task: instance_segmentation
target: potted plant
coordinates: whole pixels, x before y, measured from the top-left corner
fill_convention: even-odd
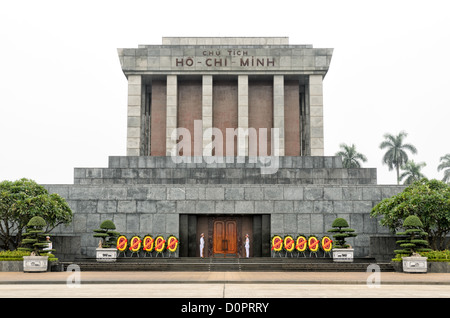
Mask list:
[[[46,272],[48,268],[48,262],[49,252],[55,251],[52,249],[48,249],[48,243],[46,240],[46,235],[42,229],[46,226],[46,222],[42,217],[36,216],[32,218],[27,224],[26,232],[22,235],[23,237],[21,244],[22,246],[17,249],[23,251],[30,252],[30,256],[23,256],[23,268],[24,272]]]
[[[117,250],[115,245],[117,238],[120,234],[115,231],[116,227],[114,223],[110,220],[105,220],[100,224],[100,228],[94,230],[95,234],[92,236],[96,238],[101,238],[101,239],[96,250],[96,257],[97,261],[102,262],[112,262],[116,261],[117,255]]]
[[[428,248],[428,240],[422,239],[428,234],[422,230],[423,224],[417,216],[411,215],[406,218],[403,223],[404,232],[398,232],[395,234],[406,237],[396,242],[402,249],[393,251],[397,254],[403,255],[402,260],[402,266],[404,272],[420,273],[427,272],[427,257],[423,257],[417,252],[427,252],[432,250]]]
[[[350,237],[356,237],[357,235],[354,229],[349,228],[348,222],[343,218],[336,218],[332,224],[332,229],[328,230],[328,232],[333,233],[333,238],[334,246],[332,250],[333,257],[333,261],[340,262],[353,262],[354,249],[350,245],[346,243],[346,239]]]

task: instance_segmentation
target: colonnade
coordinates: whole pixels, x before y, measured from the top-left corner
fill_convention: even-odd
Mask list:
[[[307,79],[304,92],[306,107],[302,115],[306,118],[303,129],[306,137],[303,141],[307,144],[303,149],[301,155],[324,156],[323,107],[323,92],[322,75],[306,75]],[[143,132],[142,131],[145,108],[145,91],[143,75],[128,75],[128,102],[127,125],[127,156],[133,156],[150,155],[142,153]],[[272,143],[271,153],[275,155],[284,156],[286,152],[285,133],[285,75],[272,74],[273,80],[273,128],[278,128],[278,142]],[[249,128],[249,75],[236,75],[238,90],[238,121],[237,152],[238,156],[249,156],[249,135],[245,133]],[[177,141],[172,138],[172,132],[178,128],[178,75],[174,74],[165,75],[166,79],[166,120],[165,125],[166,155],[169,156]],[[206,74],[201,76],[202,86],[202,132],[212,131],[207,128],[213,128],[213,75]],[[213,155],[207,147],[211,144],[211,134],[203,133],[203,156]]]

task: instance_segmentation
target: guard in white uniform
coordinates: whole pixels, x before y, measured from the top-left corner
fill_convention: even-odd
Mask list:
[[[201,233],[200,240],[200,257],[203,258],[204,256],[203,257],[204,243],[204,233]]]
[[[248,259],[249,257],[250,242],[248,234],[246,234],[245,244],[246,256]]]

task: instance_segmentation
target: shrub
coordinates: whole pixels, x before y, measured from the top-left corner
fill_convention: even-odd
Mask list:
[[[31,218],[27,225],[26,232],[22,236],[24,237],[21,242],[22,246],[18,248],[19,251],[23,251],[33,253],[38,256],[50,252],[55,250],[43,250],[48,247],[48,243],[46,241],[46,235],[43,230],[46,225],[45,221],[42,217],[36,216]]]
[[[427,257],[427,261],[432,262],[450,262],[450,251],[448,250],[441,251],[431,250],[432,251],[422,252],[418,252],[419,255],[423,257]],[[392,259],[392,261],[396,261],[400,262],[402,261],[402,257],[408,256],[408,254],[396,254],[395,258]]]
[[[113,230],[117,229],[116,228],[115,224],[110,220],[106,220],[101,223],[100,228],[101,229],[96,229],[94,230],[95,234],[94,233],[93,237],[100,238],[102,239],[102,247],[107,248],[112,247],[110,246],[115,246],[117,238],[121,234]]]
[[[350,246],[346,243],[346,239],[350,237],[355,237],[358,235],[357,234],[353,232],[356,230],[349,228],[348,222],[343,218],[336,218],[334,222],[332,224],[332,229],[331,229],[327,231],[331,233],[335,233],[337,234],[333,234],[335,248],[347,248]]]
[[[405,228],[405,232],[397,232],[397,235],[404,236],[405,238],[396,242],[396,243],[400,245],[403,249],[393,251],[398,254],[402,254],[406,256],[409,256],[414,254],[418,254],[418,252],[424,252],[431,251],[431,249],[426,248],[428,245],[428,241],[421,238],[428,235],[427,233],[423,231],[423,225],[420,219],[416,215],[411,215],[406,218],[403,223],[403,227]]]
[[[441,251],[437,251],[431,250],[433,251],[424,252],[420,252],[420,255],[428,258],[428,261],[443,262],[450,262],[450,251],[448,250]]]
[[[23,256],[29,256],[31,252],[27,251],[17,251],[19,250],[11,251],[7,250],[5,251],[0,251],[0,261],[21,261],[23,260]]]
[[[26,256],[30,256],[31,252],[27,251],[22,251],[16,250],[12,251],[7,250],[3,251],[0,251],[0,261],[23,261],[23,257]],[[49,256],[48,261],[50,262],[54,262],[58,261],[58,258],[55,258],[53,254],[46,254]]]

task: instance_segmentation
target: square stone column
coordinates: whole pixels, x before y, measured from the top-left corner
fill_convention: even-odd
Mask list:
[[[248,156],[248,139],[249,117],[248,89],[248,75],[239,75],[238,78],[238,136],[237,140],[238,144],[237,149],[237,156]]]
[[[311,156],[324,156],[324,138],[323,115],[323,90],[322,75],[309,75],[309,95],[310,117],[310,140]]]
[[[285,152],[284,131],[285,127],[284,118],[285,120],[284,107],[284,75],[275,75],[273,82],[273,91],[274,89],[273,98],[273,128],[278,128],[278,140],[275,140],[276,135],[272,134],[272,145],[271,154],[277,156],[284,156]]]
[[[167,75],[167,86],[166,105],[167,109],[166,118],[166,155],[169,156],[176,153],[176,138],[173,141],[171,137],[174,130],[176,133],[177,125],[177,75]]]
[[[211,146],[212,138],[212,129],[209,130],[209,133],[205,133],[206,129],[213,128],[213,98],[212,94],[213,90],[213,77],[210,75],[203,75],[202,78],[202,122],[203,144],[203,156],[212,156],[212,144]]]
[[[140,156],[141,132],[142,93],[142,80],[141,75],[128,75],[128,96],[127,119],[127,156]]]

